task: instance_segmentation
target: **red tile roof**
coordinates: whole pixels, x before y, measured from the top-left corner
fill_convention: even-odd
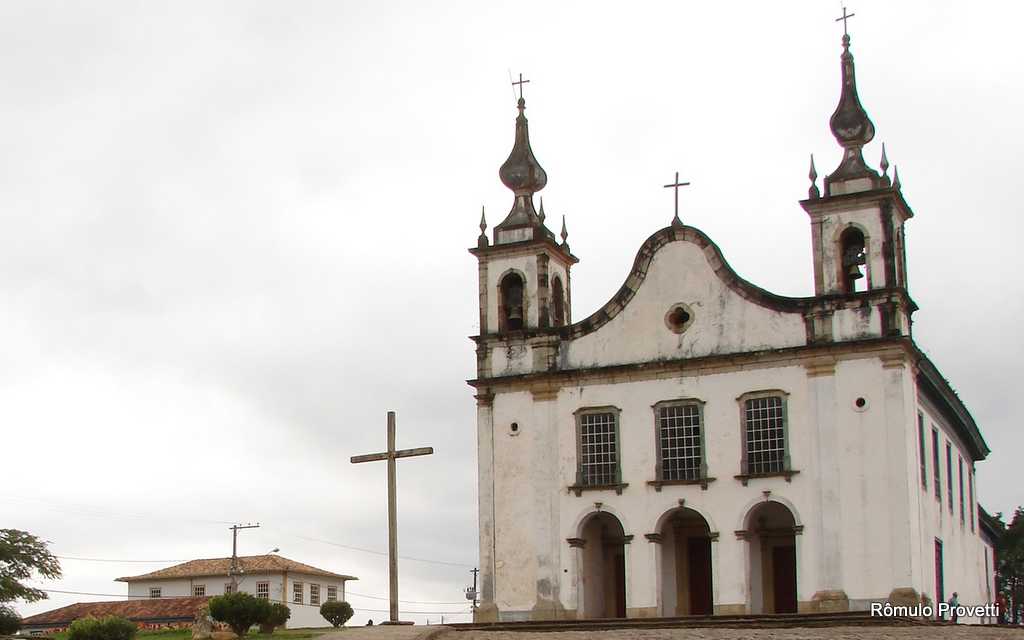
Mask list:
[[[215,558],[194,560],[142,575],[116,578],[122,582],[133,582],[163,579],[186,578],[210,576],[227,576],[232,558]],[[343,580],[357,580],[357,577],[333,573],[273,554],[257,556],[243,556],[238,558],[240,568],[246,573],[282,573],[286,571],[328,577]]]
[[[165,621],[192,620],[198,611],[207,601],[209,597],[183,597],[181,598],[144,598],[132,600],[84,603],[78,603],[24,618],[21,623],[25,626],[65,626],[77,619],[89,616],[98,617],[112,615],[120,616],[136,622],[149,621]]]

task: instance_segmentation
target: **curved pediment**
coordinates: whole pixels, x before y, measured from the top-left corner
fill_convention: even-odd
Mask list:
[[[813,298],[791,298],[771,293],[738,276],[724,258],[719,248],[701,231],[693,227],[681,226],[661,229],[646,240],[638,252],[629,276],[612,299],[587,318],[561,330],[562,338],[568,340],[565,365],[571,367],[666,358],[691,357],[806,345],[804,310]],[[683,319],[691,315],[686,324],[673,328],[671,315],[673,308],[686,308]]]

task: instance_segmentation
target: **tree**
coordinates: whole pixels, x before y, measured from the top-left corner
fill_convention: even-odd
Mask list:
[[[260,633],[271,634],[275,627],[279,627],[285,625],[290,616],[290,611],[289,607],[282,603],[270,603],[266,613],[266,617],[260,621]]]
[[[997,554],[997,564],[998,586],[1008,605],[1008,617],[1013,624],[1020,623],[1020,611],[1024,603],[1024,507],[1019,507],[1015,510],[1012,521],[1007,527],[1002,521],[1002,514],[996,514],[995,520],[998,528],[1002,529],[996,548]]]
[[[243,592],[237,592],[211,598],[208,604],[211,616],[215,620],[227,624],[237,636],[244,637],[252,626],[263,622],[269,618],[271,608],[268,601]]]
[[[337,628],[345,624],[352,616],[354,611],[348,602],[334,600],[336,601],[327,601],[322,604],[320,610],[321,615],[334,627]]]
[[[26,602],[33,602],[47,598],[46,591],[26,586],[23,581],[31,579],[34,573],[46,579],[57,579],[61,577],[61,569],[58,561],[48,550],[47,543],[26,532],[14,529],[0,529],[0,604],[20,599]]]
[[[0,635],[14,635],[21,627],[21,618],[13,609],[7,606],[0,605]]]

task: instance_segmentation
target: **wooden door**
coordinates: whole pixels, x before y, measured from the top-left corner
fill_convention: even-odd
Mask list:
[[[624,554],[618,554],[614,556],[614,586],[615,608],[615,617],[622,618],[626,618],[626,600],[625,577],[625,558]]]
[[[797,609],[797,582],[795,546],[777,546],[772,548],[772,567],[774,606],[774,613],[795,613]]]
[[[711,542],[709,537],[690,537],[687,541],[688,554],[690,610],[690,615],[711,615],[713,610],[711,551]]]

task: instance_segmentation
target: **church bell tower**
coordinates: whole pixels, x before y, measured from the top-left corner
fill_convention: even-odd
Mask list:
[[[910,314],[915,308],[907,293],[907,276],[903,224],[914,215],[903,197],[897,171],[891,179],[888,174],[889,164],[883,144],[880,164],[881,174],[868,166],[863,157],[863,148],[874,138],[875,128],[858,98],[853,56],[850,50],[850,36],[845,32],[842,38],[841,70],[842,86],[839,103],[830,119],[830,129],[844,152],[839,166],[823,180],[823,194],[816,184],[817,174],[812,155],[810,173],[811,185],[808,198],[800,203],[811,218],[815,296],[836,299],[835,304],[878,308],[880,335],[910,335]],[[818,334],[817,339],[829,338]]]
[[[533,195],[546,186],[547,176],[531,150],[524,100],[520,94],[513,149],[499,171],[501,182],[515,194],[512,208],[503,221],[493,229],[493,242],[488,238],[486,217],[482,214],[477,246],[469,251],[479,259],[479,311],[481,339],[509,341],[522,340],[536,334],[571,323],[570,267],[578,261],[570,252],[563,218],[560,244],[545,224],[546,217],[542,198],[539,212],[535,209]]]

